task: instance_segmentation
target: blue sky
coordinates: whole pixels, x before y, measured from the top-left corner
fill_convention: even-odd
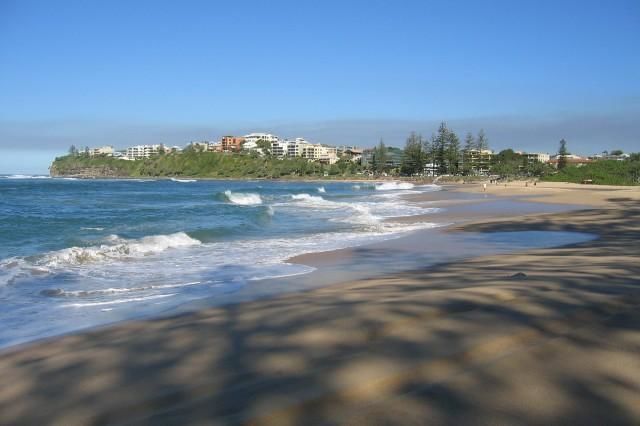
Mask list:
[[[382,136],[389,145],[403,146],[406,135],[413,130],[429,135],[443,119],[460,134],[484,128],[493,149],[512,148],[554,152],[561,137],[567,139],[571,151],[586,154],[614,148],[640,152],[640,1],[322,1],[170,1],[109,2],[0,0],[0,173],[45,172],[51,157],[64,152],[71,143],[82,146],[109,143],[121,148],[134,143],[160,142],[181,145],[195,139],[217,139],[220,135],[265,130],[287,137],[304,136],[322,143],[372,145]]]

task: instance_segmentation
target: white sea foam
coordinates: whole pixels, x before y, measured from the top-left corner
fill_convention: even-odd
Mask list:
[[[16,174],[12,175],[6,176],[7,179],[50,179],[50,176],[38,175],[29,175],[19,174]]]
[[[395,201],[391,202],[340,202],[327,200],[319,196],[314,196],[304,193],[302,194],[296,194],[291,196],[297,205],[318,209],[345,211],[345,214],[329,219],[334,222],[340,222],[364,225],[366,230],[378,230],[389,225],[382,225],[382,220],[386,218],[412,216],[431,213],[437,209],[426,209],[422,207],[405,204],[399,204]]]
[[[415,184],[408,182],[382,182],[384,183],[377,184],[375,187],[376,190],[384,191],[389,190],[403,190],[410,189],[414,188]]]
[[[224,194],[228,201],[234,204],[241,205],[257,205],[262,204],[262,200],[259,194],[253,193],[235,193],[229,190],[225,190]]]
[[[98,246],[86,247],[72,247],[46,253],[33,259],[30,263],[35,266],[50,268],[69,266],[122,258],[146,256],[161,252],[171,248],[191,247],[202,243],[183,232],[179,232],[168,235],[157,235],[128,240],[113,235],[105,238],[112,243]]]
[[[197,180],[195,179],[187,179],[171,178],[170,180],[175,182],[184,183],[188,183],[197,182]]]
[[[53,289],[49,289],[41,291],[41,294],[45,296],[58,297],[82,297],[100,295],[109,295],[144,291],[171,288],[177,288],[198,285],[202,283],[199,281],[192,282],[172,284],[152,285],[128,288],[111,288],[87,290],[73,290]]]
[[[324,187],[325,186],[322,186],[318,188],[317,187],[317,191],[320,193],[326,193],[326,191]]]
[[[331,205],[336,204],[326,200],[320,196],[313,196],[307,193],[302,193],[300,194],[295,194],[291,195],[291,199],[298,201],[311,204],[315,203],[316,204],[327,205]]]
[[[156,299],[160,299],[169,297],[177,295],[175,292],[170,294],[152,295],[151,296],[131,298],[127,299],[120,299],[108,301],[92,302],[78,303],[74,303],[62,305],[62,307],[72,307],[76,308],[85,307],[89,307],[120,304],[135,302],[142,302]]]
[[[79,229],[84,230],[86,230],[101,231],[105,229],[102,227],[82,227]]]

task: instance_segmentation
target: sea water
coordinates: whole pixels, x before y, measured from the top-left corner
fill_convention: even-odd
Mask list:
[[[230,294],[252,282],[307,273],[314,270],[308,266],[288,263],[287,259],[300,254],[345,248],[400,237],[413,231],[438,226],[428,219],[406,224],[392,218],[420,215],[421,219],[439,210],[406,201],[401,195],[440,190],[439,186],[389,182],[384,183],[233,181],[211,181],[184,179],[81,180],[35,176],[0,176],[0,347],[117,321],[174,312],[175,308],[190,301]]]

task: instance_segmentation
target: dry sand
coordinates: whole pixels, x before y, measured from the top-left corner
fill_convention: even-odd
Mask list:
[[[628,190],[557,186],[538,186],[535,195],[550,201],[590,203],[599,207],[576,212],[503,218],[456,226],[452,231],[569,230],[599,234],[599,239],[567,247],[531,251],[509,255],[490,256],[377,278],[352,282],[159,320],[137,321],[6,351],[0,355],[0,424],[270,424],[640,424],[640,205],[637,188]],[[515,187],[487,189],[500,196],[521,197],[531,190]],[[465,185],[458,190],[482,191],[478,185]]]

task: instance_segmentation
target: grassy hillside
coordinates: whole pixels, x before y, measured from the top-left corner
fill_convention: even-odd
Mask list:
[[[598,161],[580,167],[572,166],[568,166],[556,173],[546,176],[542,179],[546,181],[567,182],[580,183],[586,180],[591,180],[595,184],[622,185],[636,185],[640,184],[640,161],[636,160],[632,161],[621,161],[609,160],[607,161]]]
[[[330,176],[352,176],[359,170],[357,165],[343,160],[331,166],[310,162],[302,158],[284,159],[233,154],[184,152],[180,154],[159,155],[145,160],[128,161],[110,157],[66,156],[56,158],[50,168],[51,174],[61,176],[114,177],[153,177],[172,176],[222,178],[261,178],[300,177],[320,177],[326,174]]]

